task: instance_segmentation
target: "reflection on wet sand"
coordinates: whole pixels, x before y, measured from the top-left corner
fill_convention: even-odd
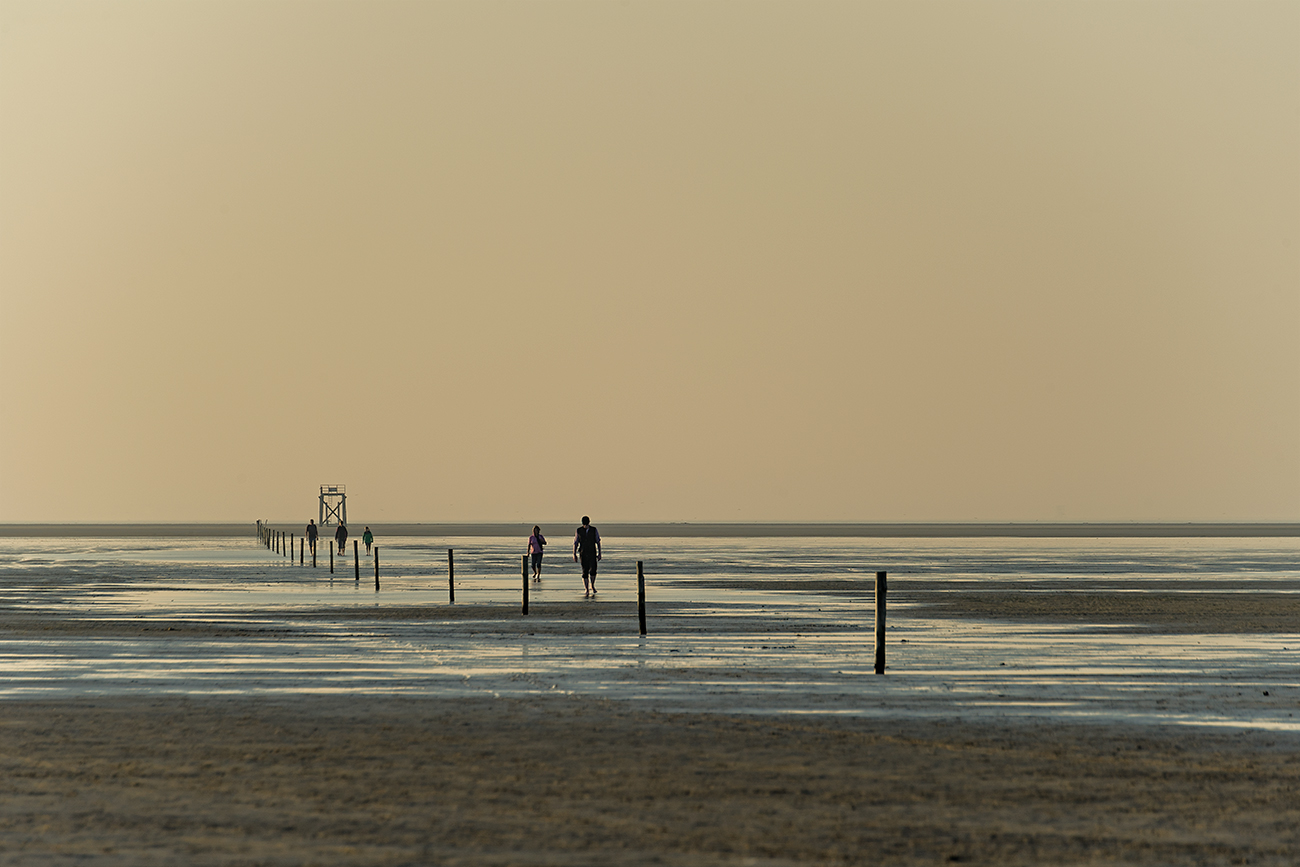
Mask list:
[[[989,541],[959,545],[912,539],[882,553],[879,541],[638,540],[646,559],[660,567],[650,580],[650,635],[638,637],[633,578],[610,566],[598,600],[583,600],[560,562],[532,592],[530,616],[521,616],[514,540],[475,540],[458,561],[457,603],[449,605],[441,578],[427,564],[437,549],[422,540],[387,540],[385,590],[277,560],[240,539],[152,545],[43,541],[44,549],[4,560],[6,622],[0,634],[0,696],[11,698],[105,695],[296,695],[340,692],[440,696],[600,696],[655,710],[734,713],[823,713],[882,717],[1047,718],[1295,730],[1299,699],[1296,573],[1259,564],[1286,564],[1285,551],[1235,540],[1214,547],[1180,542],[1104,544]],[[874,677],[869,568],[872,560],[908,559],[915,572],[893,574],[887,675]],[[1249,592],[1224,592],[1233,568],[1247,570]],[[981,566],[1008,569],[974,581],[969,570]]]

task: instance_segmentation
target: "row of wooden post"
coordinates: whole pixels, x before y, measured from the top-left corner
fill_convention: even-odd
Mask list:
[[[271,529],[258,521],[257,530],[259,538],[267,548],[278,553],[282,553],[292,561],[296,544],[300,566],[305,564],[306,538],[299,539],[294,535]],[[373,546],[371,550],[374,559],[375,589],[380,590],[380,571],[379,546]],[[358,542],[354,538],[354,580],[359,581],[359,551]],[[330,553],[329,570],[332,575],[335,570],[335,540],[329,540]],[[312,568],[317,567],[317,548],[312,543]],[[344,554],[341,548],[339,554]]]
[[[886,666],[885,640],[886,626],[887,573],[880,571],[876,573],[875,588],[875,655],[874,670],[876,674],[883,674]],[[643,561],[636,561],[639,629],[642,636],[647,635]],[[268,548],[278,552],[284,552],[285,533],[271,530],[258,521],[258,535]],[[529,615],[529,556],[521,555],[522,615]],[[454,549],[448,549],[448,577],[449,603],[455,604],[454,571]],[[375,591],[380,591],[379,547],[375,545],[372,549],[374,560]],[[359,581],[359,555],[358,542],[353,539],[354,565],[354,580]],[[287,556],[292,559],[295,539],[294,534],[289,534]],[[334,574],[334,541],[330,540],[330,573]],[[304,561],[304,538],[298,548],[300,566]],[[313,567],[316,567],[316,548],[312,545]]]

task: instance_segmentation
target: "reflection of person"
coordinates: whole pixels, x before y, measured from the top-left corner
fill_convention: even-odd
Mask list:
[[[585,595],[590,596],[596,593],[595,585],[597,570],[597,565],[602,556],[600,535],[596,527],[591,526],[589,517],[583,516],[582,525],[576,530],[573,551],[575,561],[581,560]]]
[[[540,581],[543,549],[547,543],[545,538],[542,534],[539,526],[534,526],[532,535],[528,538],[528,552],[531,558],[531,562],[534,581]]]
[[[309,519],[309,523],[306,528],[305,533],[309,546],[315,556],[318,534],[318,528],[314,523],[314,519]]]
[[[362,541],[365,546],[367,554],[371,554],[371,547],[373,543],[373,535],[369,527],[366,526],[363,533]]]
[[[343,523],[340,523],[334,534],[338,550],[342,553],[344,549],[348,535],[348,531],[346,527]]]

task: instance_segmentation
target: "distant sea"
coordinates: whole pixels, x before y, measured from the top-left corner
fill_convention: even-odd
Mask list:
[[[743,522],[721,523],[669,522],[620,523],[595,521],[604,536],[655,538],[751,538],[770,537],[893,538],[1203,538],[1300,537],[1300,523],[1039,523],[1035,522],[981,523],[855,523]],[[107,538],[154,537],[229,538],[255,534],[256,521],[236,523],[0,523],[0,538],[38,537]],[[372,523],[368,524],[376,534],[387,536],[436,537],[458,536],[527,537],[533,523]],[[305,520],[267,522],[270,528],[300,533]],[[560,532],[578,524],[574,520],[541,522],[544,532]]]

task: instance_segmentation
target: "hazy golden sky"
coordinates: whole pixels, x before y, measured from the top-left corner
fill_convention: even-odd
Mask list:
[[[1218,2],[19,2],[0,0],[0,521],[291,519],[313,517],[320,483],[346,483],[352,520],[845,520],[1300,520],[1300,3]]]

